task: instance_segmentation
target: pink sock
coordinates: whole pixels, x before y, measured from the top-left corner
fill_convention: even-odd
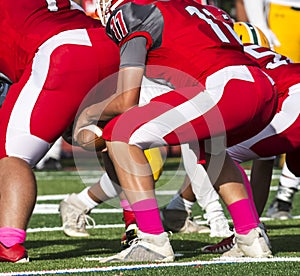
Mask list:
[[[120,204],[121,208],[127,211],[132,211],[132,209],[128,201],[129,200],[124,199],[120,201]]]
[[[26,231],[22,229],[7,227],[3,227],[1,228],[0,229],[0,242],[6,247],[10,247],[18,243],[18,244],[22,244],[25,242],[26,236]]]
[[[160,234],[164,232],[164,229],[161,221],[160,214],[157,203],[156,199],[152,198],[148,199],[147,199],[136,202],[132,205],[132,208],[134,212],[136,218],[137,224],[140,230],[145,233],[152,234]]]
[[[238,201],[237,201],[227,206],[227,208],[232,218],[234,226],[236,233],[241,234],[248,234],[252,229],[257,227],[258,223],[251,209],[251,205],[249,199],[243,199]]]
[[[244,184],[249,198],[250,206],[251,204],[251,209],[255,218],[257,223],[259,224],[260,222],[259,215],[258,215],[256,207],[254,201],[252,192],[252,188],[250,182],[246,173],[244,169],[236,162],[235,162],[237,166],[241,172],[243,177]]]

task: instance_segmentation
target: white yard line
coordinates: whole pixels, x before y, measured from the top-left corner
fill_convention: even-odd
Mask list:
[[[37,201],[44,201],[57,200],[61,200],[65,199],[68,195],[69,194],[61,194],[57,195],[42,195],[37,197]],[[157,190],[156,193],[156,195],[174,195],[176,194],[178,190]],[[278,186],[271,186],[270,189],[270,191],[276,191],[278,190]]]
[[[57,195],[42,195],[37,197],[37,201],[44,201],[57,200],[61,200],[65,199],[68,195],[69,194],[61,194]],[[154,193],[156,193],[156,195],[172,195],[176,194],[178,190],[158,190]]]
[[[58,207],[60,206],[57,204],[36,204],[33,214],[59,214]],[[99,209],[101,208],[96,208],[91,211],[92,214],[98,213],[96,214],[120,213],[120,214],[124,211],[120,208],[107,208]],[[46,227],[44,228],[31,228],[27,229],[27,232],[33,232],[62,231],[62,227],[54,227],[50,228]],[[111,228],[124,227],[124,224],[104,224],[100,225],[96,225],[94,228]],[[207,221],[205,220],[199,219],[195,219],[195,222],[200,225],[207,225]],[[260,217],[261,221],[268,221],[273,220],[273,219],[265,217]],[[300,216],[293,216],[293,219],[300,219]],[[87,226],[88,230],[89,229],[93,228],[92,226]]]
[[[59,231],[63,231],[63,228],[61,227],[44,227],[40,228],[29,228],[25,231],[28,233],[33,233],[46,232]],[[103,225],[95,225],[94,227],[92,226],[88,226],[85,228],[90,229],[98,229],[123,228],[125,227],[125,224],[105,224]]]
[[[218,258],[208,261],[201,261],[183,262],[161,263],[130,265],[115,266],[103,267],[86,268],[70,269],[48,270],[39,271],[15,272],[3,273],[0,275],[33,275],[60,274],[83,273],[99,272],[120,271],[131,271],[135,270],[156,268],[173,267],[199,267],[207,265],[225,264],[248,263],[255,263],[259,262],[263,263],[278,262],[300,262],[300,257],[293,257],[289,258],[285,257],[276,257],[272,258],[236,258],[224,259]],[[85,260],[95,261],[99,260],[96,258],[88,258]]]

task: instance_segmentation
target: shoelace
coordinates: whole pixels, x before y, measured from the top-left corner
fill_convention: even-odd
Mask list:
[[[134,244],[136,244],[143,239],[140,239],[142,238],[137,237],[135,238],[134,239],[129,241],[128,246],[129,244],[129,247]]]
[[[142,240],[142,238],[138,237],[134,238],[134,239],[129,241],[128,243],[129,247],[133,244],[135,244]],[[170,231],[166,232],[168,233],[168,237],[171,237],[173,234],[174,233]]]
[[[129,247],[132,245],[137,243],[143,239],[141,238],[137,236],[138,237],[136,237],[128,242]],[[169,231],[167,232],[169,239],[173,234],[173,232]]]
[[[88,215],[84,213],[83,213],[79,215],[77,221],[77,228],[82,229],[83,227],[84,229],[86,225],[89,226],[91,226],[93,229],[96,225],[95,220],[91,217]]]

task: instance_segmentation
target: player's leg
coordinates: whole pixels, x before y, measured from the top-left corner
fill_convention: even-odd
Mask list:
[[[193,193],[194,193],[198,203],[203,210],[205,210],[205,216],[208,222],[211,231],[210,235],[213,237],[230,237],[233,233],[229,229],[228,223],[223,211],[223,208],[219,202],[220,198],[209,179],[203,165],[197,163],[197,158],[193,151],[189,147],[188,145],[181,145],[183,160],[185,169],[189,177]]]
[[[173,197],[167,206],[163,208],[161,212],[164,226],[165,230],[169,230],[173,232],[188,233],[210,233],[210,229],[206,226],[202,225],[198,225],[194,220],[193,222],[192,213],[192,208],[196,200],[196,199],[191,187],[189,177],[185,175],[184,181],[182,185],[178,191]]]
[[[104,174],[97,183],[89,187],[87,187],[77,194],[73,193],[69,195],[63,200],[60,202],[59,209],[60,214],[62,222],[63,232],[64,230],[65,235],[72,237],[86,237],[90,235],[86,229],[87,225],[95,226],[95,222],[92,217],[89,216],[90,211],[103,202],[109,199],[114,198],[118,196],[118,191],[109,178],[107,174]]]
[[[116,187],[107,174],[104,174],[100,181],[92,186],[88,187],[78,194],[73,194],[63,201],[62,200],[60,210],[65,234],[69,236],[87,236],[88,234],[85,228],[84,218],[86,217],[88,212],[98,204],[102,203],[107,198],[105,197],[112,198],[120,193],[116,191]],[[143,84],[141,89],[140,104],[144,104],[150,101],[154,97],[161,94],[165,91],[170,91],[169,87],[155,83],[144,77],[143,80]],[[162,172],[163,160],[160,148],[152,148],[145,150],[145,154],[150,164],[153,175],[154,181],[157,181]],[[120,199],[120,203],[123,210],[123,217],[126,228],[130,225],[134,216],[131,209],[130,205],[125,197]],[[71,127],[65,137],[68,143],[72,143],[72,133],[70,135]],[[110,167],[111,175],[115,181],[118,181],[110,165],[107,166]],[[89,97],[93,101],[95,101],[95,97]],[[69,212],[73,212],[73,216],[68,215]]]
[[[157,204],[153,190],[153,179],[149,175],[149,168],[147,168],[144,155],[140,153],[140,148],[121,142],[107,142],[108,149],[123,189],[136,214],[137,221],[140,229],[154,235],[162,233],[163,229],[159,221],[159,217]],[[228,156],[221,152],[217,153],[211,158],[214,162],[211,168],[211,162],[208,162],[208,169],[211,181],[216,183],[220,193],[232,216],[235,223],[235,227],[241,241],[241,246],[247,248],[249,238],[253,243],[253,239],[257,239],[257,248],[260,243],[260,229],[257,227],[259,223],[253,215],[247,193],[244,187],[242,177],[238,169]],[[141,138],[143,146],[149,138],[152,143],[159,143],[165,138],[171,145],[173,140],[178,141],[174,135],[163,136],[146,129],[152,126],[153,120],[149,124],[145,123],[138,131],[140,136],[134,136],[137,141]],[[132,115],[136,118],[135,114],[139,109],[131,109],[123,118],[122,114],[117,120],[112,121],[107,129],[108,133],[104,133],[104,137],[110,141],[110,132],[114,124],[122,123],[122,119]],[[255,252],[246,252],[251,256],[252,254],[256,256],[266,256],[270,254],[269,248],[261,248],[261,252],[256,248]],[[122,259],[123,254],[133,252],[138,245],[129,252],[120,253],[116,258]],[[165,122],[161,124],[165,127],[163,130],[169,133]],[[144,221],[151,216],[151,225]],[[133,158],[130,163],[127,160],[128,156]],[[153,110],[157,110],[152,107],[151,114],[153,117]],[[220,164],[216,171],[215,164]],[[165,94],[160,100],[163,98],[166,100]],[[122,135],[121,139],[127,136]],[[222,139],[222,143],[224,148],[224,142]],[[199,120],[196,125],[199,126]],[[149,105],[146,109],[150,109]]]
[[[32,213],[36,199],[37,190],[35,178],[27,162],[19,158],[9,157],[0,159],[0,175],[1,179],[0,186],[0,197],[1,195],[0,206],[1,209],[0,214],[0,261],[19,262],[25,262],[29,261],[27,252],[23,245],[26,238],[26,234],[25,230]]]
[[[227,218],[225,216],[223,208],[220,202],[219,196],[215,190],[209,179],[205,170],[201,164],[197,164],[197,159],[193,151],[189,149],[188,145],[181,145],[183,160],[185,168],[190,177],[188,180],[191,188],[185,191],[192,193],[197,197],[197,201],[200,206],[205,212],[204,216],[207,220],[210,227],[210,236],[215,237],[220,237],[225,238],[217,244],[204,246],[201,250],[204,253],[222,253],[227,251],[231,249],[234,244],[233,240],[234,238],[233,232],[230,229]]]
[[[253,197],[256,208],[257,211],[259,216],[261,216],[263,212],[269,195],[269,191],[272,178],[273,169],[274,157],[271,157],[271,159],[259,159],[253,160],[251,171],[251,185],[253,193]]]
[[[261,237],[263,231],[258,227],[260,223],[257,215],[254,214],[254,204],[247,194],[247,198],[243,198],[242,189],[241,185],[239,191],[238,185],[233,191],[237,191],[240,198],[232,202],[227,202],[228,198],[230,200],[226,195],[229,191],[227,190],[232,184],[222,185],[224,189],[218,191],[222,198],[224,202],[227,206],[227,208],[233,220],[234,227],[236,232],[236,239],[238,244],[240,248],[243,248],[244,253],[247,254],[252,255],[253,252],[249,252],[247,246],[245,247],[245,242],[248,243],[247,239],[249,238],[250,240],[256,237],[255,239],[257,242],[258,247],[257,248],[261,253],[263,255],[267,256],[270,252],[267,239]],[[244,215],[246,211],[248,213],[247,217],[250,218],[248,222],[243,221]],[[256,118],[262,118],[264,115],[258,112],[256,115],[259,116]],[[251,227],[255,226],[256,224],[256,228],[251,230]],[[274,113],[274,104],[273,106],[273,111],[269,114]],[[244,114],[241,109],[239,114]],[[261,248],[259,244],[264,244]],[[271,103],[268,107],[272,107]],[[225,123],[227,119],[224,117]],[[243,213],[239,211],[244,210]],[[235,187],[236,183],[232,186]],[[274,97],[272,102],[274,103]],[[270,121],[271,117],[270,115],[269,119]],[[237,89],[238,86],[234,88]],[[231,173],[230,175],[235,175]],[[241,128],[240,130],[243,132]],[[251,101],[251,99],[248,100]]]
[[[99,181],[91,186],[87,187],[77,194],[73,193],[67,196],[64,200],[60,202],[60,206],[59,209],[62,221],[63,226],[63,230],[66,235],[72,237],[85,237],[90,235],[86,230],[87,221],[91,221],[94,227],[95,223],[94,220],[88,215],[92,209],[99,205],[108,200],[116,197],[121,194],[122,191],[118,183],[118,180],[115,174],[115,171],[109,159],[104,157],[107,155],[107,151],[103,151],[101,154],[104,164],[105,168],[107,172],[102,175]]]
[[[126,249],[129,241],[136,237],[136,230],[137,228],[134,215],[129,203],[121,191],[119,185],[112,182],[107,173],[105,173],[98,182],[91,186],[86,188],[79,193],[70,195],[60,203],[60,207],[59,209],[62,220],[64,233],[68,236],[75,237],[85,237],[90,235],[86,230],[87,222],[91,221],[94,225],[93,219],[88,215],[91,210],[103,202],[116,197],[119,195],[120,199],[120,205],[123,210],[123,222],[124,220],[126,230],[121,240],[121,247]],[[151,168],[154,173],[153,176],[155,181],[158,180],[162,170],[163,161],[160,150],[157,148],[147,150],[146,156],[149,161]],[[114,172],[110,165],[107,164],[106,170],[110,170],[110,176],[114,175]],[[116,180],[116,176],[112,177]]]
[[[286,219],[291,218],[291,214],[293,199],[295,194],[298,190],[300,179],[293,174],[288,168],[285,162],[280,176],[278,188],[276,195],[273,201],[269,207],[266,214],[269,217],[277,219]]]
[[[230,187],[229,188],[230,190],[238,188],[240,190],[236,193],[242,194],[242,196],[246,196],[247,195],[242,193],[244,193],[243,185],[239,183],[231,183]],[[130,166],[128,166],[120,160],[120,158],[119,157],[117,163],[118,163],[117,167],[120,164],[123,164],[115,170],[117,170],[121,169],[123,171],[121,172],[126,172],[130,171]],[[232,201],[236,201],[236,198],[237,194],[236,194],[233,196],[228,194],[228,193],[223,192],[223,198],[225,193],[226,195],[225,199],[228,204],[231,204]],[[141,197],[140,193],[139,194],[135,189],[133,197],[135,201],[139,203],[138,204],[146,203],[146,201],[141,202],[136,199]],[[145,186],[145,179],[144,177],[146,172],[142,171],[139,171],[143,177],[143,181],[140,183],[143,183],[143,186]],[[152,223],[153,221],[153,218],[155,214],[151,214],[148,213],[152,210],[147,210],[148,212],[147,217],[149,217],[151,215],[152,219]],[[148,228],[143,228],[144,231],[150,231],[153,226],[151,223],[151,227],[148,226]],[[224,170],[226,170],[228,172],[231,165],[226,165],[224,168]],[[113,259],[120,258],[120,261],[122,258],[122,254],[118,256],[114,256]],[[122,151],[118,143],[118,147],[116,149],[119,153],[122,152]],[[145,195],[143,191],[141,194],[143,194],[146,198],[148,195],[148,199],[146,200],[149,200],[149,195],[147,192]],[[248,215],[247,213],[247,217],[252,216],[252,215],[251,211]],[[224,184],[222,183],[223,176],[221,176],[220,183]],[[124,190],[129,191],[128,185]],[[152,189],[152,186],[148,186],[150,190]],[[239,208],[241,208],[243,204],[241,204],[240,203]],[[132,183],[134,181],[128,181],[128,183]],[[235,171],[235,173],[239,173],[239,171]],[[104,260],[108,261],[111,259],[106,259]],[[139,165],[141,161],[139,158]],[[136,195],[137,194],[140,196],[136,197]],[[222,155],[220,158],[223,159]],[[153,207],[154,209],[154,206],[151,206],[151,208]],[[226,160],[225,163],[228,163]],[[223,187],[220,188],[223,190]],[[145,226],[145,223],[142,225]],[[155,234],[155,231],[154,233],[151,234]],[[235,165],[233,164],[232,164],[233,166]],[[237,185],[236,186],[236,187],[233,186]],[[131,195],[131,193],[128,194]],[[240,196],[239,194],[238,198]],[[239,229],[240,231],[242,230],[240,229]],[[142,218],[137,218],[140,219]]]
[[[243,255],[242,251],[238,249],[238,248],[235,244],[233,237],[228,235],[229,236],[216,244],[205,246],[202,250],[203,252],[208,253],[223,253],[229,250],[231,251],[225,254],[225,256],[236,257],[243,256]],[[253,215],[256,221],[259,221],[259,216],[256,210],[256,208],[253,199],[252,190],[248,177],[245,172],[243,168],[237,163],[236,164],[243,176],[244,183],[250,200],[249,201]],[[265,232],[265,228],[263,224],[259,223],[258,225],[261,230]],[[257,181],[258,179],[262,180],[261,176],[260,178],[256,179]],[[272,165],[271,167],[271,173],[272,171]],[[265,240],[268,240],[267,236]]]
[[[120,187],[111,180],[107,173],[105,173],[98,182],[91,186],[84,189],[78,194],[74,193],[70,195],[60,203],[60,207],[59,209],[62,220],[63,230],[66,235],[72,237],[76,237],[89,236],[88,232],[86,231],[87,221],[91,221],[94,225],[93,219],[88,214],[95,207],[103,202],[116,197],[119,195],[120,199],[120,205],[123,210],[123,218],[126,231],[128,227],[132,228],[131,224],[136,224],[133,212],[126,198],[121,191]],[[159,148],[154,148],[145,151],[146,158],[149,162],[153,175],[154,180],[157,181],[162,171],[163,159]],[[111,164],[106,163],[106,168],[109,172],[110,176],[117,182],[117,178]],[[121,242],[123,248],[123,239]],[[103,160],[107,160],[107,158],[103,158]],[[104,151],[102,155],[106,154]]]
[[[49,40],[39,48],[38,53],[34,56],[32,64],[29,64],[19,82],[11,86],[7,97],[1,109],[0,136],[1,143],[0,152],[1,181],[0,186],[1,193],[0,200],[0,229],[1,233],[0,238],[1,244],[5,243],[6,247],[2,247],[0,253],[0,261],[17,262],[27,258],[26,251],[21,244],[25,241],[25,231],[36,200],[36,181],[31,169],[49,149],[50,144],[56,140],[73,120],[80,103],[93,85],[98,81],[94,79],[95,74],[91,67],[91,60],[87,62],[87,79],[83,80],[81,72],[85,71],[85,65],[73,56],[93,55],[89,47],[75,45],[78,41],[78,37],[85,41],[87,36],[81,35],[82,30],[71,31],[76,42],[72,43],[71,39],[72,35],[68,36],[71,44],[66,44],[65,34],[57,35],[53,43]],[[1,252],[7,255],[7,251],[12,253],[21,252],[15,259],[2,257]],[[90,45],[90,40],[82,42],[88,45]],[[14,246],[23,248],[22,252]],[[71,79],[68,71],[73,73]],[[74,77],[78,81],[74,84]],[[93,64],[98,66],[97,61]]]
[[[1,131],[0,164],[1,171],[0,194],[0,243],[1,247],[0,254],[0,261],[18,262],[28,261],[27,253],[23,245],[26,238],[26,229],[33,210],[36,199],[37,192],[36,179],[30,167],[48,150],[48,144],[33,136],[29,132],[30,119],[32,110],[25,105],[29,103],[35,104],[35,99],[29,99],[21,105],[17,105],[17,100],[23,98],[26,93],[26,83],[30,82],[28,71],[26,71],[19,82],[12,85],[1,109],[1,118],[0,127]],[[36,156],[36,152],[42,152],[40,156]],[[26,110],[22,110],[25,106]]]
[[[170,245],[167,235],[164,231],[154,191],[154,183],[149,164],[141,148],[136,146],[121,142],[109,142],[111,134],[124,137],[121,132],[110,132],[115,127],[124,120],[128,122],[126,118],[129,115],[129,120],[133,124],[126,124],[131,127],[123,131],[131,132],[130,128],[136,129],[135,121],[140,124],[139,119],[145,123],[156,115],[161,115],[163,110],[168,110],[172,107],[169,103],[169,92],[159,97],[167,102],[153,101],[151,104],[133,108],[119,117],[113,120],[104,128],[103,137],[108,136],[107,148],[113,163],[123,190],[134,212],[140,232],[138,232],[139,242],[130,247],[130,250],[124,251],[112,258],[120,261],[130,259],[133,254],[136,255],[136,261],[149,260],[149,254],[143,257],[144,247],[148,248],[151,253],[151,259],[158,261],[174,260],[174,254]],[[137,139],[141,139],[145,141],[147,149],[148,140],[152,146],[155,145],[163,146],[164,135],[156,132],[162,131],[159,127],[152,131],[151,129],[143,131],[143,125],[141,130],[137,128],[138,134]],[[187,100],[174,92],[174,96],[182,101]],[[169,128],[168,124],[162,121],[163,131]],[[199,93],[199,89],[193,87],[194,93]],[[133,115],[137,112],[144,115],[140,116]],[[104,261],[111,261],[110,257]],[[176,123],[176,117],[172,117]],[[175,105],[180,104],[175,101]]]
[[[138,238],[138,242],[114,256],[102,259],[103,262],[120,261],[144,261],[149,260],[161,262],[170,261],[174,261],[174,253],[170,244],[167,233],[165,233],[160,217],[160,214],[154,191],[154,182],[150,166],[146,158],[143,150],[135,146],[117,142],[115,143],[107,142],[107,146],[108,152],[117,174],[123,190],[134,213],[139,229],[137,234]],[[129,163],[126,156],[128,156],[132,157]],[[118,158],[113,152],[118,152]]]

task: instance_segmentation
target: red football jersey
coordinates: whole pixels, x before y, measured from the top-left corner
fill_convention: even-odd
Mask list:
[[[156,65],[154,70],[152,66],[146,66],[146,76],[151,78],[162,79],[169,81],[176,87],[189,85],[192,83],[185,83],[173,72],[166,70],[166,67],[176,69],[178,73],[183,72],[203,82],[207,76],[227,66],[234,65],[257,65],[243,54],[243,46],[232,29],[226,24],[215,19],[204,6],[191,0],[172,0],[170,1],[155,1],[151,4],[145,5],[141,5],[130,2],[123,5],[114,11],[107,24],[106,28],[108,33],[115,42],[120,46],[132,38],[138,36],[146,37],[148,50],[146,65]],[[161,70],[156,66],[165,66]]]
[[[99,21],[88,17],[82,11],[76,10],[70,11],[70,0],[33,0],[35,1],[19,0],[10,1],[4,0],[0,0],[1,13],[0,20],[1,35],[0,38],[0,50],[1,54],[0,61],[0,70],[10,78],[14,83],[18,80],[28,62],[33,56],[39,46],[50,37],[62,31],[74,29],[86,28],[100,25]]]
[[[289,167],[293,166],[294,172],[299,171],[299,156],[300,141],[299,137],[300,123],[299,114],[300,92],[300,63],[293,63],[290,59],[267,48],[252,44],[245,44],[244,50],[247,55],[258,63],[263,71],[267,73],[274,81],[278,90],[278,104],[276,113],[269,126],[267,127],[257,135],[246,141],[232,147],[229,150],[230,155],[238,162],[243,162],[260,157],[265,157],[287,153],[287,159]],[[291,155],[297,158],[290,159]]]
[[[25,0],[7,1],[0,0],[1,10],[0,25],[1,29],[0,44],[0,70],[13,81],[5,100],[0,110],[0,158],[7,156],[16,156],[22,158],[32,166],[44,155],[50,144],[54,142],[74,120],[76,113],[84,107],[86,96],[90,95],[88,102],[94,97],[107,97],[106,93],[115,93],[115,76],[119,67],[119,49],[106,34],[105,29],[101,26],[100,21],[87,16],[84,11],[71,9],[69,0],[39,0],[29,1]],[[99,83],[97,88],[91,89]]]
[[[294,63],[288,58],[273,51],[268,48],[262,47],[258,45],[246,44],[244,48],[246,55],[253,59],[260,65],[261,69],[269,75],[275,82],[280,96],[286,91],[293,85],[300,83],[300,63]]]

